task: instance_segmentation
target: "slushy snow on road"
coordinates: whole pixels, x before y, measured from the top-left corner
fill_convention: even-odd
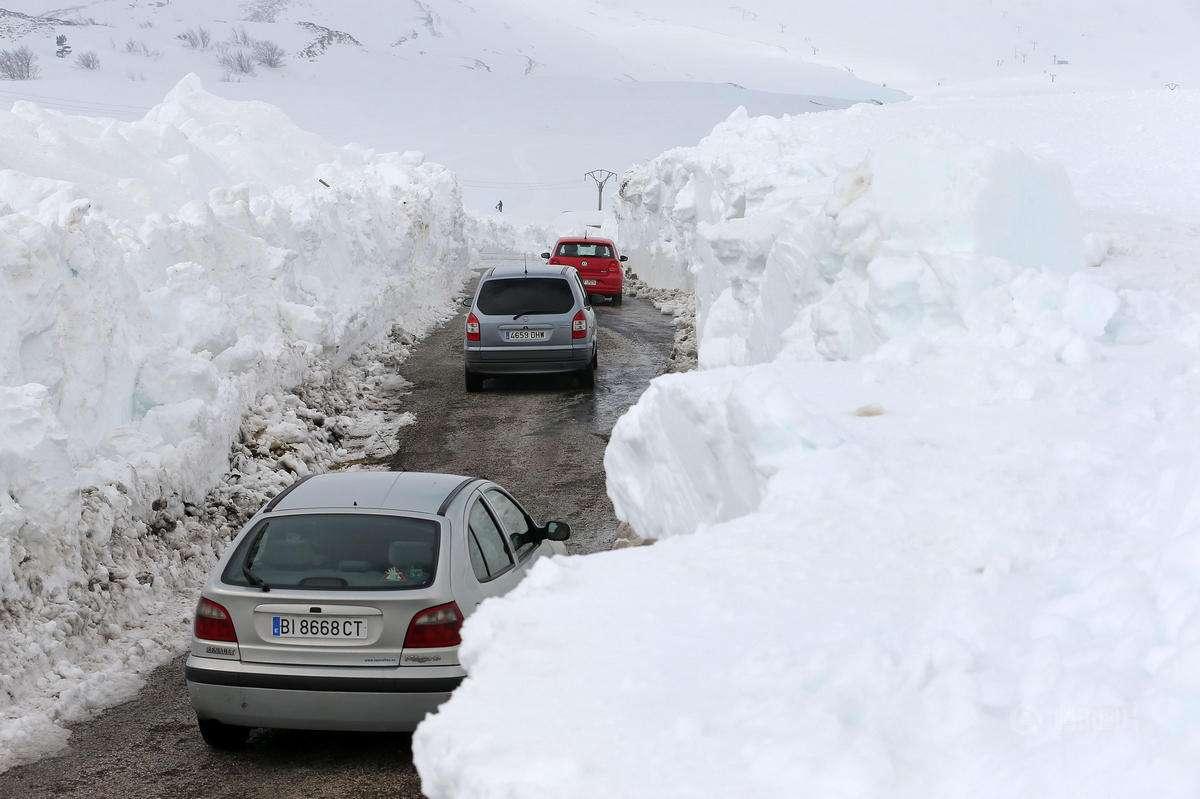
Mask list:
[[[1194,152],[1200,93],[1156,92],[929,100],[780,119],[734,115],[697,146],[673,150],[623,176],[618,210],[622,243],[643,280],[696,290],[700,371],[660,377],[615,427],[606,457],[608,488],[619,515],[655,545],[541,563],[512,595],[485,603],[465,626],[462,656],[470,677],[413,738],[424,791],[433,798],[536,797],[1194,797],[1200,790],[1200,429],[1194,398],[1200,395],[1200,232],[1195,213],[1200,171]]]
[[[279,401],[268,393],[288,389],[339,366],[397,326],[416,334],[442,319],[470,267],[460,197],[454,175],[416,153],[378,153],[360,147],[336,147],[298,128],[273,105],[225,100],[206,92],[192,75],[138,122],[68,116],[24,102],[0,113],[0,530],[0,768],[44,752],[66,736],[61,724],[131,694],[141,674],[171,656],[187,632],[188,604],[232,530],[200,522],[205,497],[230,466],[231,445],[265,437],[267,451],[262,482],[274,491],[305,472],[314,452],[302,425],[315,416],[292,396]],[[241,500],[262,503],[257,487]]]

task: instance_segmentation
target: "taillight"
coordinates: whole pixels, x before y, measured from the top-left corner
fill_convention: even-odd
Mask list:
[[[480,328],[479,320],[472,311],[467,318],[465,328],[467,341],[481,341]]]
[[[588,327],[587,318],[583,309],[580,309],[574,316],[572,322],[572,339],[583,339],[587,337]]]
[[[229,613],[223,606],[206,598],[201,597],[196,610],[194,628],[195,637],[200,640],[238,643],[235,629]]]
[[[434,648],[458,646],[461,642],[460,631],[463,620],[462,614],[456,603],[452,602],[423,610],[414,616],[408,627],[404,642],[404,648]]]

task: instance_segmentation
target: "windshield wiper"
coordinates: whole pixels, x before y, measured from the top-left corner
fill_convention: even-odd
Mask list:
[[[255,574],[247,562],[243,567],[242,571],[247,580],[253,585],[260,588],[264,593],[270,591],[270,586]]]
[[[264,593],[270,591],[270,586],[254,573],[250,565],[256,555],[265,530],[265,526],[260,530],[243,563],[242,571],[247,580],[250,584],[260,588]]]
[[[535,310],[526,310],[520,312],[513,316],[514,321],[519,318],[523,316],[539,313],[539,311]]]

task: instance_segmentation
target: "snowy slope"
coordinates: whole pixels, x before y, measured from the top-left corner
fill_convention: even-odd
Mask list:
[[[0,8],[94,23],[83,25],[8,23],[9,40],[27,43],[39,53],[44,77],[37,81],[0,85],[0,100],[34,96],[55,106],[130,118],[157,101],[184,73],[195,72],[224,97],[267,100],[282,107],[298,123],[335,141],[356,141],[385,150],[416,148],[459,173],[469,209],[483,213],[504,199],[506,213],[535,222],[562,209],[595,207],[595,189],[582,173],[598,167],[618,171],[671,147],[694,141],[740,104],[758,113],[791,113],[865,99],[895,99],[904,95],[855,78],[839,67],[815,64],[740,35],[735,27],[720,35],[695,29],[681,10],[671,20],[656,22],[638,10],[574,9],[547,2],[453,2],[350,0],[334,3],[299,0],[175,0],[101,0],[63,9],[46,2],[7,0]],[[219,48],[241,29],[254,38],[274,41],[288,52],[284,66],[222,82],[226,72],[217,62]],[[90,73],[54,57],[54,34],[66,34],[75,54],[95,50],[102,68]],[[190,49],[177,35],[202,25],[213,37],[207,50]],[[0,47],[4,47],[5,21],[0,16]]]
[[[51,693],[80,708],[60,682],[85,679],[79,666],[97,648],[145,624],[146,606],[168,594],[191,598],[221,532],[180,525],[184,503],[194,510],[229,467],[231,445],[249,435],[242,416],[262,396],[339,365],[397,325],[416,334],[442,318],[470,267],[460,196],[452,173],[412,152],[381,154],[355,147],[336,147],[292,124],[278,108],[261,103],[232,102],[210,94],[191,75],[139,122],[68,116],[23,102],[0,114],[0,396],[0,596],[6,621],[0,635],[0,769],[26,747],[28,704]],[[125,645],[111,665],[119,674],[92,673],[91,678],[125,686],[137,676],[119,662],[138,650]],[[280,451],[276,489],[306,469]],[[175,642],[157,638],[150,666]],[[277,436],[296,444],[295,431],[279,430]],[[180,509],[172,520],[158,512]]]
[[[1200,173],[1192,152],[1200,93],[1164,91],[917,102],[778,120],[733,115],[697,147],[674,150],[625,175],[620,235],[646,276],[697,288],[701,372],[660,377],[614,429],[605,464],[617,513],[655,545],[541,564],[511,597],[485,604],[463,631],[468,681],[414,736],[415,759],[430,797],[954,796],[1189,797],[1200,791],[1200,686],[1195,679],[1200,623],[1197,419],[1191,398],[1200,390],[1200,236],[1195,209]]]
[[[225,96],[275,102],[302,125],[336,141],[354,140],[386,150],[416,147],[460,174],[468,209],[487,213],[499,199],[523,221],[537,221],[564,208],[594,207],[594,189],[582,174],[593,167],[622,170],[673,146],[694,142],[740,104],[754,114],[798,113],[857,101],[902,99],[905,92],[1068,92],[1099,85],[1157,89],[1167,83],[1195,84],[1200,77],[1196,42],[1200,25],[1194,2],[1167,0],[1131,5],[1114,2],[1017,2],[1010,0],[827,3],[756,0],[737,3],[696,3],[679,0],[445,0],[315,2],[311,0],[97,0],[64,9],[43,0],[8,0],[0,8],[57,20],[42,24],[0,15],[0,40],[26,42],[39,53],[44,77],[36,82],[0,85],[0,98],[37,97],[53,105],[130,119],[154,103],[184,74],[194,71]],[[216,53],[239,29],[289,51],[283,67],[225,81]],[[54,57],[54,34],[66,34],[75,54],[91,49],[100,56],[101,68],[89,73]],[[190,49],[177,36],[203,25],[213,38],[207,50]]]

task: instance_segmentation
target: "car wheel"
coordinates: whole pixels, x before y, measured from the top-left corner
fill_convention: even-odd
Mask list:
[[[592,389],[595,385],[595,376],[598,364],[598,355],[594,354],[591,362],[588,367],[580,372],[579,377],[581,386],[585,389]]]
[[[465,390],[471,393],[480,392],[483,388],[483,377],[476,373],[467,370],[464,372],[465,378]]]
[[[225,724],[211,719],[198,719],[197,721],[200,733],[206,744],[212,748],[222,750],[238,750],[245,746],[250,734],[250,728]]]
[[[612,299],[612,305],[617,306],[621,306],[623,302],[623,292],[616,294]]]

